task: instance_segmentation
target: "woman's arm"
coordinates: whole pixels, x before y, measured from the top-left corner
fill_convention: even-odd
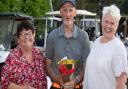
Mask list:
[[[117,83],[116,89],[125,89],[126,84],[127,80],[127,74],[126,73],[122,73],[119,77],[116,77]]]

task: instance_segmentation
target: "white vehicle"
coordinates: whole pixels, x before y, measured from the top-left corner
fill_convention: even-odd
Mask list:
[[[62,22],[60,21],[62,21],[61,18],[55,17],[46,17],[46,22],[45,31],[44,44],[44,48],[46,48],[46,40],[49,33],[54,29],[60,26]]]
[[[94,19],[90,18],[84,18],[86,19],[81,19],[80,25],[82,25],[80,27],[85,31],[88,33],[90,41],[94,41],[96,38],[100,36],[100,29],[101,31],[100,26],[100,19],[98,19],[92,18]]]
[[[77,16],[81,15],[81,16],[85,17],[83,16],[96,16],[96,13],[93,13],[86,10],[77,10]],[[47,12],[46,15],[49,16],[60,16],[60,11],[55,11],[51,12]]]
[[[38,21],[39,22],[40,21],[42,28],[39,29],[40,30],[42,31],[38,34],[38,36],[36,40],[36,46],[43,51],[45,51],[46,43],[47,35],[54,29],[61,25],[61,20],[62,22],[61,18],[57,17],[49,17],[45,16],[47,17],[35,18],[34,17],[34,22]],[[38,28],[37,31],[38,32]]]

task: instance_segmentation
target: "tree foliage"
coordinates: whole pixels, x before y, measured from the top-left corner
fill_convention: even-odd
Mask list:
[[[45,13],[46,12],[50,10],[50,8],[49,1],[45,0],[0,0],[0,12],[18,12],[27,14],[35,17],[39,16],[43,16]]]
[[[15,12],[22,13],[35,17],[41,17],[45,15],[45,11],[46,12],[50,11],[50,5],[49,0],[0,0],[0,12]],[[42,22],[34,21],[34,23],[37,28],[36,38],[39,38],[37,37],[41,35],[39,34],[42,34],[44,30],[43,28],[46,26],[42,25]]]
[[[124,1],[121,5],[121,12],[126,15],[128,15],[128,0],[124,0]]]
[[[8,12],[6,11],[11,12],[19,12],[27,14],[35,17],[40,16],[42,16],[46,13],[44,12],[50,11],[50,5],[49,0],[0,0],[0,12],[6,12],[4,11]],[[121,13],[126,14],[128,14],[128,10],[125,9],[128,8],[128,0],[77,0],[77,8],[80,9],[84,9],[94,12],[99,13],[100,8],[99,3],[101,3],[103,7],[104,6],[112,4],[115,4],[120,7],[121,11]],[[52,1],[53,9],[54,10],[59,10],[60,2],[62,0],[50,0]]]
[[[17,12],[22,13],[35,17],[40,17],[44,16],[45,12],[51,11],[50,10],[50,4],[49,0],[0,0],[0,12]],[[121,9],[121,13],[127,15],[128,15],[128,9],[127,11],[128,5],[128,0],[77,0],[77,8],[80,9],[85,9],[89,11],[95,12],[96,13],[100,16],[101,14],[101,7],[107,6],[105,5],[116,4]],[[53,10],[59,10],[60,6],[60,1],[62,0],[51,0],[52,2]],[[37,35],[42,34],[42,22],[38,21],[40,22],[36,22],[37,28],[38,26],[38,31]]]
[[[80,9],[84,9],[97,13],[98,15],[100,10],[101,12],[101,7],[102,7],[113,4],[117,5],[121,10],[122,15],[124,12],[124,14],[128,14],[128,10],[125,9],[128,8],[128,0],[77,0],[77,8]],[[60,4],[60,0],[52,0],[54,7],[53,5],[54,10],[59,10],[57,9]]]

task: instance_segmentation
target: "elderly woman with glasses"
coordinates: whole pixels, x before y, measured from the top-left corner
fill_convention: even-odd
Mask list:
[[[1,83],[2,89],[47,89],[46,71],[45,66],[45,60],[43,55],[41,51],[36,48],[34,48],[33,43],[34,45],[35,32],[35,28],[31,23],[27,22],[22,22],[17,26],[17,30],[18,46],[14,49],[12,49],[9,55],[6,60],[4,67],[3,65]]]

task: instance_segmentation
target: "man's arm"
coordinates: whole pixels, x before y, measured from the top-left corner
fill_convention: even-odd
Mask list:
[[[63,82],[61,77],[58,73],[58,75],[55,74],[52,68],[51,63],[52,65],[52,60],[48,59],[47,60],[47,66],[46,67],[48,76],[50,77],[52,81],[58,83],[59,84],[63,84]]]
[[[63,83],[61,76],[61,75],[54,73],[54,69],[53,71],[54,68],[51,67],[53,67],[52,64],[52,60],[53,62],[52,58],[54,58],[54,45],[50,45],[54,43],[53,40],[53,38],[54,40],[53,35],[49,34],[48,39],[47,37],[46,48],[45,56],[46,58],[46,70],[49,77],[51,78],[52,82],[55,82],[61,84]]]
[[[83,67],[80,74],[79,74],[77,78],[79,79],[75,80],[78,82],[76,83],[81,83],[82,82],[84,78],[85,68],[85,64],[83,64]]]

